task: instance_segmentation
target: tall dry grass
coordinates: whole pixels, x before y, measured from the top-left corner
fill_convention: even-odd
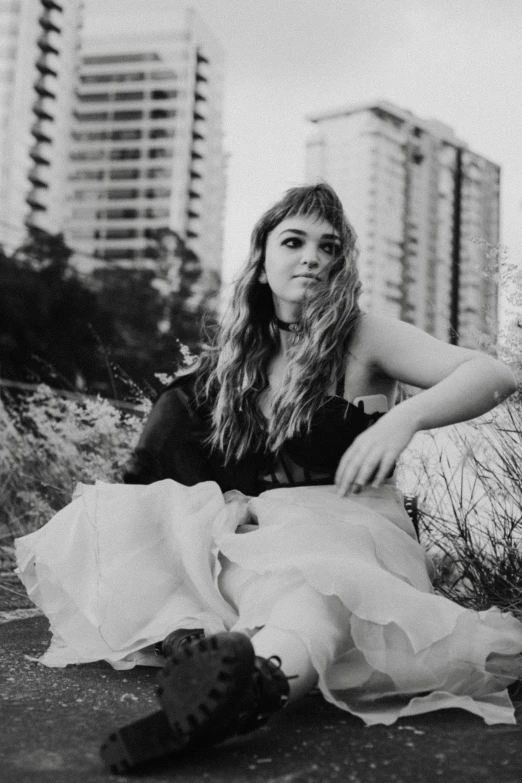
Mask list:
[[[493,606],[512,611],[522,619],[522,401],[519,394],[478,419],[417,437],[402,458],[400,477],[405,490],[418,496],[420,511],[419,523],[421,540],[433,557],[437,568],[436,586],[439,592],[464,605],[480,610]]]

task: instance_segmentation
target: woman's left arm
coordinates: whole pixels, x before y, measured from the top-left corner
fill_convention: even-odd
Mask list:
[[[336,475],[336,484],[340,494],[354,491],[370,482],[375,486],[380,485],[416,432],[443,426],[477,417],[496,406],[516,390],[516,381],[510,369],[500,361],[479,352],[447,344],[432,337],[417,328],[397,320],[368,315],[363,318],[359,347],[380,374],[425,389],[392,409],[356,439],[342,457]]]

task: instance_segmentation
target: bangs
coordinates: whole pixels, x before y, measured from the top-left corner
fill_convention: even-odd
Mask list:
[[[327,222],[334,228],[342,242],[344,252],[350,250],[355,242],[355,233],[345,215],[341,202],[332,188],[324,184],[291,189],[287,193],[281,204],[280,220],[295,216],[304,217]]]

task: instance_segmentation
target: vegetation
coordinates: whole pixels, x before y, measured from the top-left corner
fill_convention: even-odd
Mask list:
[[[465,606],[481,609],[494,605],[514,611],[522,620],[522,394],[518,393],[486,416],[454,427],[417,435],[401,461],[398,480],[403,491],[419,499],[421,540],[433,557],[437,568],[436,589]],[[61,313],[62,333],[46,334],[47,357],[72,384],[76,371],[89,376],[88,361],[94,361],[74,352],[69,336],[86,321],[113,338],[106,364],[113,369],[115,357],[124,366],[127,348],[132,358],[132,375],[142,377],[140,368],[147,366],[151,376],[171,373],[174,360],[183,361],[189,349],[170,336],[174,328],[195,328],[188,314],[202,311],[206,305],[204,291],[195,292],[196,268],[188,264],[185,290],[169,277],[168,253],[182,253],[181,264],[190,260],[181,246],[164,236],[158,246],[159,274],[151,275],[145,270],[120,280],[120,272],[111,268],[95,277],[95,288],[87,289],[67,271],[66,255],[54,252],[64,246],[58,238],[38,237],[38,241],[58,243],[44,264],[39,250],[33,259],[26,247],[23,265],[15,268],[32,294],[22,302],[12,265],[6,270],[5,258],[0,258],[0,275],[3,281],[0,293],[0,310],[8,327],[0,347],[3,364],[14,342],[28,357],[43,345],[42,323]],[[126,388],[125,398],[134,400],[135,408],[122,408],[105,399],[65,393],[41,384],[32,393],[17,397],[3,393],[0,404],[0,559],[3,553],[12,567],[12,540],[41,526],[71,499],[76,482],[118,481],[150,405],[147,388],[139,388],[119,373]],[[521,330],[515,320],[510,334],[501,335],[502,355],[522,381]],[[117,315],[109,324],[103,320],[110,306]],[[480,348],[494,352],[496,345],[483,343]],[[162,351],[169,354],[169,361],[162,364]],[[32,296],[43,300],[31,308]],[[32,275],[39,264],[39,279]],[[521,294],[513,285],[515,298]],[[189,348],[197,341],[194,333]]]
[[[71,262],[73,254],[60,235],[51,235],[38,229],[31,229],[27,241],[9,257],[0,250],[0,377],[11,380],[48,383],[51,387],[95,393],[118,399],[129,392],[128,378],[138,378],[151,397],[160,389],[154,377],[157,372],[172,373],[180,361],[180,342],[196,351],[201,341],[200,326],[203,315],[213,308],[219,287],[219,276],[207,272],[203,275],[199,259],[172,230],[158,231],[146,262],[125,267],[100,261],[90,276],[81,276]]]

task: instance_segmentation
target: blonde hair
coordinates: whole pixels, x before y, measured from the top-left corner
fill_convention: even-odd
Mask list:
[[[249,257],[235,284],[231,306],[213,341],[200,358],[200,393],[212,401],[212,423],[209,445],[223,454],[225,463],[242,458],[252,448],[276,452],[288,438],[309,431],[314,414],[325,401],[329,386],[343,372],[350,343],[359,314],[358,300],[360,285],[356,264],[355,232],[345,215],[339,198],[329,184],[321,184],[293,188],[260,218],[252,232]],[[268,386],[268,368],[270,360],[280,347],[279,331],[274,322],[274,307],[270,286],[258,282],[264,263],[266,239],[282,220],[295,216],[313,217],[328,222],[340,237],[340,247],[328,268],[328,275],[303,304],[300,337],[292,348],[281,390],[275,395],[270,421],[265,419],[258,405],[259,394]]]

